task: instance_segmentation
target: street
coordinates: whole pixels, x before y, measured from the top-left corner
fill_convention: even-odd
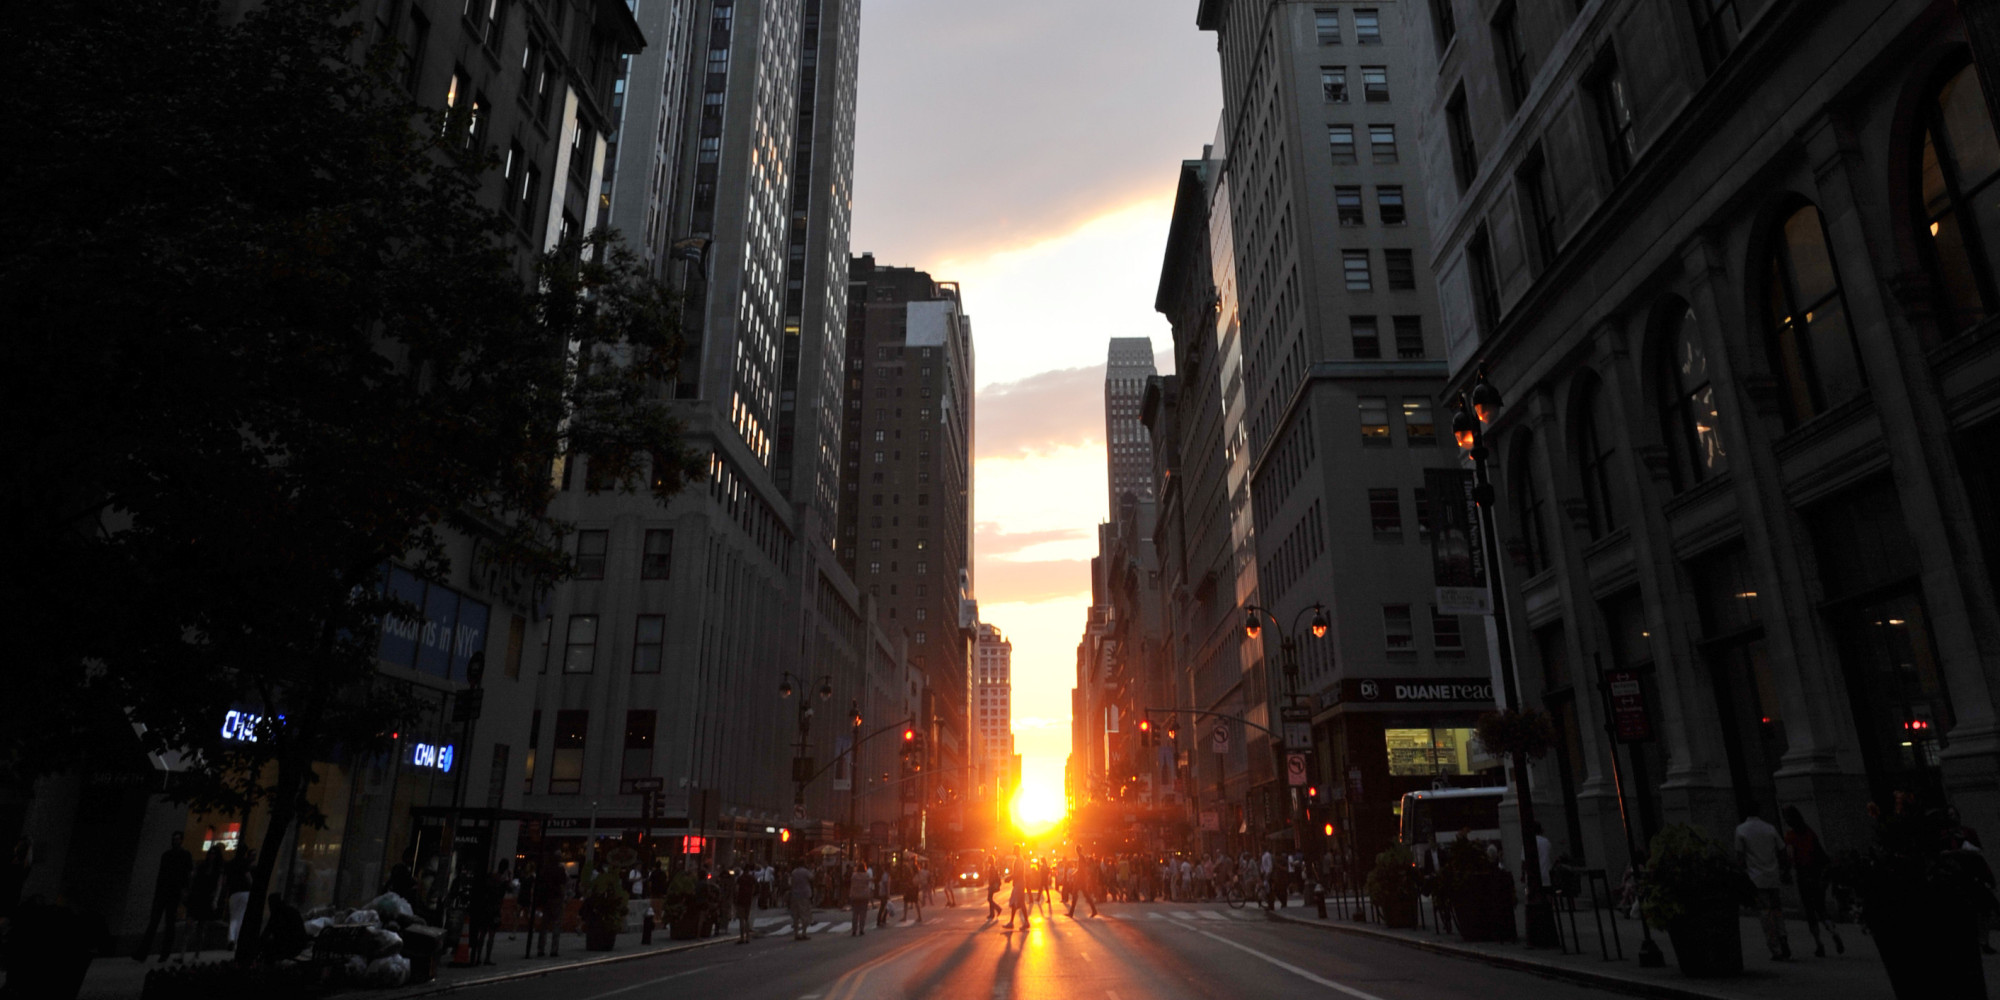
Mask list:
[[[655,960],[630,962],[486,987],[467,993],[478,1000],[525,1000],[558,996],[568,1000],[606,1000],[664,995],[774,1000],[1055,1000],[1173,1000],[1343,996],[1359,1000],[1413,1000],[1535,998],[1551,1000],[1600,995],[1585,987],[1381,943],[1268,922],[1255,906],[1238,911],[1217,905],[1108,904],[1099,919],[1036,916],[1032,929],[1008,931],[977,907],[927,909],[925,924],[895,924],[852,939],[844,922],[822,930],[808,942],[795,942],[783,928],[746,946],[725,944]]]

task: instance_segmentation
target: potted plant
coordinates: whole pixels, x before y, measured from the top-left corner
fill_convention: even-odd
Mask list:
[[[614,947],[617,934],[624,929],[628,913],[629,897],[616,872],[606,868],[589,880],[579,907],[579,919],[585,935],[585,947],[587,951],[611,951]]]
[[[1556,731],[1551,717],[1540,709],[1530,709],[1486,712],[1475,723],[1475,737],[1488,754],[1505,759],[1520,755],[1532,760],[1540,760],[1556,745]]]
[[[1667,930],[1680,968],[1688,976],[1709,977],[1741,974],[1743,965],[1739,909],[1747,900],[1749,883],[1739,862],[1728,849],[1686,823],[1666,827],[1653,839],[1641,889],[1641,912],[1650,925]]]
[[[1436,895],[1440,908],[1449,912],[1462,939],[1469,942],[1514,940],[1516,936],[1515,909],[1516,895],[1513,877],[1490,857],[1479,842],[1460,838],[1442,848]]]
[[[1875,941],[1898,1000],[1987,997],[1977,933],[1978,917],[1993,905],[1989,871],[1977,855],[1948,849],[1942,817],[1920,815],[1907,797],[1899,796],[1897,813],[1879,822],[1876,840],[1866,851],[1844,854],[1833,868],[1832,879],[1856,893],[1862,903],[1862,917]]]
[[[690,872],[683,870],[672,877],[667,887],[662,906],[663,918],[669,925],[670,937],[674,940],[691,940],[696,938],[699,930],[700,910],[695,879]]]
[[[1366,890],[1390,928],[1406,929],[1418,927],[1419,906],[1418,870],[1409,847],[1398,845],[1380,853],[1366,879]]]

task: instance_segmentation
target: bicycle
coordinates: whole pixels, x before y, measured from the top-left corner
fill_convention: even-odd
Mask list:
[[[1228,905],[1233,909],[1242,910],[1246,905],[1248,900],[1244,892],[1241,879],[1237,877],[1229,880],[1223,886],[1223,896]]]

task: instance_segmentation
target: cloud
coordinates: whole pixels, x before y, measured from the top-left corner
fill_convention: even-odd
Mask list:
[[[996,521],[982,521],[975,525],[976,550],[981,557],[1012,557],[1019,561],[1034,561],[1030,559],[1022,560],[1021,553],[1049,544],[1091,538],[1091,532],[1086,528],[1061,528],[1046,530],[1018,532],[1006,532]]]
[[[982,598],[1004,602],[1038,602],[1077,593],[1080,588],[1087,592],[1091,584],[1089,559],[1035,561],[1019,561],[1003,559],[982,559],[976,575],[977,591]]]
[[[1192,2],[1147,0],[872,0],[863,7],[857,141],[855,248],[908,262],[1016,247],[1074,228],[1111,205],[1172,194],[1178,165],[1212,139],[1222,106],[1214,36],[1195,29]]]
[[[1060,448],[1104,443],[1103,383],[1105,367],[1101,364],[1090,367],[1070,368],[1047,372],[1017,381],[990,385],[978,392],[976,400],[976,458],[1013,458],[1049,454]]]

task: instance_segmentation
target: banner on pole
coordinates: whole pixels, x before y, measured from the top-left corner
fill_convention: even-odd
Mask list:
[[[1474,494],[1474,475],[1468,470],[1431,468],[1425,470],[1432,548],[1436,605],[1440,614],[1493,614],[1493,604],[1486,566],[1486,557]]]

